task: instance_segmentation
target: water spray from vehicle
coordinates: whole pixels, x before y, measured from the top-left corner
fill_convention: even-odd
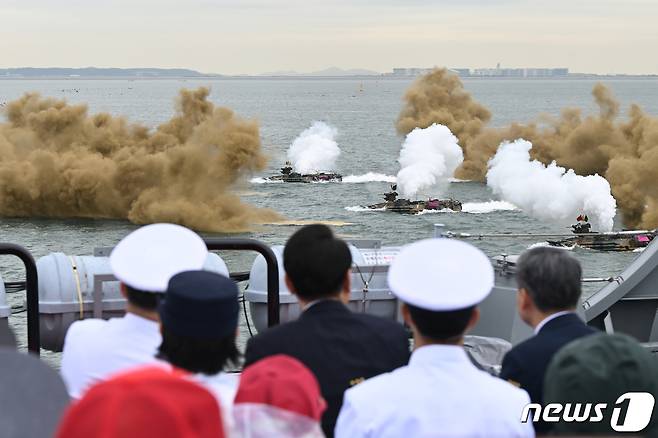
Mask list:
[[[589,217],[595,229],[599,231],[611,231],[616,210],[616,202],[611,193],[610,184],[600,175],[579,176],[571,169],[566,169],[553,162],[549,166],[530,158],[530,152],[533,146],[529,141],[519,139],[513,142],[502,142],[495,156],[490,160],[486,178],[488,187],[503,200],[520,207],[526,214],[539,219],[569,225],[581,214]]]
[[[397,175],[397,187],[402,196],[410,198],[427,189],[433,189],[433,194],[445,190],[457,168],[463,162],[463,154],[457,139],[445,125],[433,124],[426,128],[416,128],[407,135],[400,152],[399,161],[401,168]]]
[[[335,170],[336,162],[340,154],[340,149],[335,139],[337,132],[335,128],[323,122],[316,121],[308,128],[303,131],[293,142],[288,151],[288,158],[292,165],[294,171],[301,174],[310,174],[325,171],[330,171]]]

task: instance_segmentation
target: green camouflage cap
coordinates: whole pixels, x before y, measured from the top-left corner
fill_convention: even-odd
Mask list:
[[[618,334],[610,335],[602,333],[582,338],[570,343],[558,352],[549,364],[544,383],[544,407],[550,403],[571,404],[569,414],[573,415],[580,402],[581,414],[586,410],[586,404],[590,404],[590,418],[595,416],[594,405],[604,403],[608,406],[602,410],[604,419],[595,423],[587,420],[566,422],[562,416],[567,409],[565,405],[561,414],[562,420],[555,424],[553,431],[559,434],[586,434],[590,435],[603,434],[612,435],[616,434],[611,424],[614,408],[618,408],[619,417],[615,424],[623,425],[632,402],[615,404],[621,395],[631,392],[649,393],[658,398],[658,359],[631,337]],[[639,433],[643,436],[658,436],[658,409],[654,407],[649,424]]]

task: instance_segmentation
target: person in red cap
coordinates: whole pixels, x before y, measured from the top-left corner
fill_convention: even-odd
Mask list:
[[[246,438],[267,438],[275,436],[282,436],[294,438],[306,438],[325,437],[319,425],[327,404],[322,397],[319,384],[312,372],[298,360],[286,355],[274,355],[256,362],[244,369],[235,399],[233,411],[235,432],[239,436]]]
[[[142,438],[147,437],[170,438],[224,438],[224,434],[219,406],[214,396],[205,388],[180,374],[157,367],[147,367],[115,376],[90,388],[80,400],[69,408],[57,432],[56,438]]]

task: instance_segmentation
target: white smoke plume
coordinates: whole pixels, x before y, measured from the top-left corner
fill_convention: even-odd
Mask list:
[[[419,191],[431,188],[441,191],[448,185],[456,169],[463,162],[463,152],[459,145],[458,140],[446,126],[438,124],[433,124],[426,128],[416,128],[408,134],[402,146],[398,160],[401,168],[397,175],[398,191],[405,197],[414,197]]]
[[[517,206],[531,216],[544,220],[558,222],[566,225],[573,222],[580,213],[588,215],[595,231],[612,231],[614,217],[616,212],[616,202],[611,193],[610,184],[600,175],[579,176],[571,169],[567,170],[553,162],[547,166],[536,160],[530,160],[531,142],[521,139],[511,142],[502,142],[495,155],[488,163],[487,184],[501,199]]]
[[[492,201],[480,202],[466,202],[462,204],[462,212],[466,213],[477,214],[484,214],[501,211],[514,211],[518,210],[518,207],[511,203],[504,201],[500,201],[490,200]]]
[[[340,150],[335,140],[337,133],[337,129],[323,122],[315,121],[312,126],[303,131],[293,142],[288,151],[288,157],[295,171],[303,174],[321,171],[329,171],[334,170],[336,161],[340,154]]]
[[[350,175],[343,177],[342,182],[345,183],[358,183],[379,182],[396,183],[396,177],[392,175],[381,174],[381,173],[368,172],[368,173],[361,175]]]

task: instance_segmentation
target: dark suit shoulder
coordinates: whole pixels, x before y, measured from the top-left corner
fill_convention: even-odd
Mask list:
[[[300,319],[284,323],[268,328],[263,331],[256,334],[249,340],[261,340],[277,338],[281,336],[284,336],[289,333],[297,331],[297,327],[300,323]]]
[[[543,347],[542,339],[537,335],[531,337],[514,346],[507,354],[512,356],[512,357],[516,356],[517,357],[532,353],[539,349],[540,351]]]
[[[541,402],[542,398],[544,375],[548,364],[557,351],[570,342],[596,332],[581,321],[575,314],[568,314],[549,321],[540,330],[537,334],[513,347],[505,356],[502,365],[500,376],[504,379],[520,383],[523,388],[527,390],[533,402]]]
[[[538,335],[544,335],[556,332],[562,332],[585,333],[593,332],[596,330],[587,325],[579,316],[574,313],[567,313],[569,314],[562,315],[545,323],[544,327],[539,331]]]
[[[366,314],[360,313],[353,313],[355,319],[361,321],[363,324],[379,330],[388,330],[391,332],[406,333],[403,325],[395,321],[389,320],[384,318]]]
[[[299,326],[299,320],[284,323],[267,329],[257,334],[248,340],[246,345],[244,367],[248,366],[253,363],[265,357],[275,354],[280,353],[290,341],[290,339],[300,332]]]
[[[513,347],[507,354],[511,357],[521,358],[532,357],[541,360],[540,357],[551,356],[557,350],[570,341],[596,332],[596,330],[588,326],[575,315],[567,315],[548,322],[538,333]]]
[[[523,354],[520,354],[518,350],[512,349],[506,353],[503,359],[500,373],[499,377],[504,380],[510,380],[518,383],[519,375],[522,371],[522,360]]]
[[[353,338],[372,343],[374,348],[376,345],[383,346],[388,350],[392,349],[398,352],[396,354],[403,358],[405,364],[408,359],[409,349],[408,335],[406,330],[403,325],[395,321],[371,315],[359,313],[353,313],[350,318],[349,327],[345,327]]]
[[[354,344],[363,342],[369,347],[374,349],[381,348],[391,351],[400,363],[404,364],[408,358],[408,343],[406,331],[402,325],[397,322],[374,316],[346,311],[334,313],[318,313],[270,328],[248,340],[245,355],[245,366],[270,355],[277,354],[289,354],[297,357],[305,355],[301,350],[307,349],[316,350],[320,345],[325,346],[329,343],[341,342],[341,348],[345,350],[352,348]]]

